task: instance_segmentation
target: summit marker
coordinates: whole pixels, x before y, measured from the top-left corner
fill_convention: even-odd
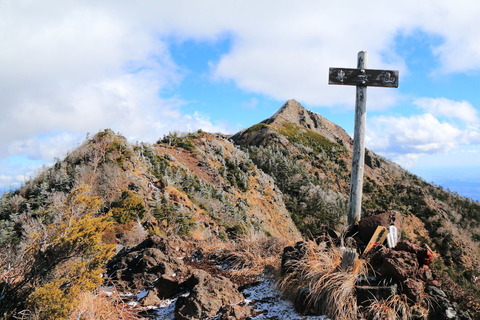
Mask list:
[[[348,212],[348,223],[351,227],[360,221],[364,169],[365,149],[366,104],[366,100],[367,86],[384,87],[397,88],[399,73],[397,70],[384,70],[366,69],[366,61],[367,53],[364,51],[359,51],[357,61],[357,69],[343,68],[329,68],[329,84],[338,85],[351,85],[356,86],[355,120],[354,133],[354,141],[350,193]]]

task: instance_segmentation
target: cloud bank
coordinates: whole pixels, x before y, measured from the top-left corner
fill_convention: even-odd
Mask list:
[[[345,88],[327,87],[326,70],[333,66],[355,67],[355,53],[362,49],[369,52],[368,66],[372,68],[395,68],[408,77],[408,64],[395,50],[395,40],[400,36],[407,36],[418,30],[442,40],[430,50],[437,61],[433,68],[436,73],[478,72],[480,68],[480,34],[475,26],[479,26],[480,3],[466,0],[453,1],[441,0],[388,2],[379,0],[365,2],[305,1],[293,3],[289,1],[145,1],[138,3],[127,1],[84,1],[0,0],[0,38],[2,42],[0,53],[0,109],[0,157],[4,158],[20,155],[33,159],[51,160],[54,155],[60,155],[80,141],[87,132],[94,132],[108,127],[125,135],[132,140],[151,141],[172,130],[203,130],[228,132],[230,127],[210,121],[208,115],[182,111],[186,102],[174,92],[186,75],[176,64],[169,49],[170,43],[190,40],[214,42],[223,37],[231,38],[231,48],[216,61],[211,61],[209,81],[230,81],[244,91],[257,93],[282,101],[296,96],[310,106],[341,107],[351,104],[352,97]],[[469,131],[459,124],[475,127],[478,123],[478,115],[471,103],[421,97],[414,103],[427,113],[397,118],[381,117],[374,119],[370,133],[372,146],[387,153],[411,156],[417,154],[448,151],[462,143],[476,143],[479,131]],[[404,99],[396,90],[374,90],[368,97],[375,102],[371,109],[384,109]],[[451,123],[443,118],[448,116],[458,123]]]
[[[478,112],[468,102],[462,101],[458,102],[443,98],[420,98],[415,100],[415,104],[426,113],[404,117],[379,116],[369,120],[368,137],[368,143],[369,147],[403,165],[410,166],[421,156],[428,154],[445,154],[453,150],[458,150],[465,146],[480,145],[480,123],[478,119]],[[450,123],[449,119],[458,120]]]

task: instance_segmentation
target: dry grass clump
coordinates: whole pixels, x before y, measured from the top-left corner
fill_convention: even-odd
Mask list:
[[[279,257],[287,243],[281,239],[264,236],[258,236],[256,237],[250,237],[242,239],[239,241],[234,243],[233,251],[239,254],[239,256],[244,258],[237,262],[236,267],[238,270],[246,268],[253,270],[251,271],[263,272],[265,268],[270,266],[275,268],[279,267]]]
[[[428,310],[420,304],[409,305],[407,301],[407,297],[404,295],[391,295],[388,299],[384,300],[374,300],[366,310],[367,314],[367,318],[371,320],[400,320],[423,319],[427,319],[428,315]]]
[[[293,260],[289,262],[290,273],[281,281],[279,286],[281,290],[287,297],[294,301],[304,301],[305,311],[312,311],[317,314],[326,314],[333,319],[357,319],[357,307],[355,287],[356,282],[359,277],[366,274],[367,269],[365,260],[357,259],[352,267],[347,270],[341,268],[343,253],[342,249],[334,246],[328,246],[326,242],[322,242],[319,246],[315,242],[311,241],[305,243],[305,254],[303,258],[299,260]]]
[[[136,320],[145,319],[137,315],[133,309],[122,301],[122,300],[116,292],[109,296],[104,293],[99,292],[93,293],[89,292],[85,292],[79,295],[80,302],[68,319],[69,320],[93,320],[91,319],[100,320]]]
[[[259,235],[252,235],[225,242],[211,241],[199,242],[199,247],[208,255],[215,256],[226,264],[226,268],[233,274],[238,275],[257,275],[262,273],[267,268],[278,269],[280,265],[279,257],[287,243],[287,242],[281,239]]]

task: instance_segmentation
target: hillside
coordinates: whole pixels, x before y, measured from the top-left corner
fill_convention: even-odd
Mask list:
[[[154,292],[157,299],[171,298],[186,290],[193,293],[175,306],[176,319],[208,318],[220,312],[232,316],[240,310],[220,309],[231,302],[218,301],[207,294],[223,287],[228,288],[230,298],[238,302],[238,289],[263,277],[264,270],[278,270],[283,247],[316,235],[329,228],[339,230],[344,226],[349,187],[352,140],[344,130],[319,115],[307,110],[294,100],[289,100],[274,116],[232,136],[202,132],[167,135],[153,145],[142,143],[133,145],[120,135],[109,130],[101,131],[19,189],[4,195],[0,200],[0,244],[7,249],[0,253],[3,274],[0,280],[0,312],[7,320],[20,312],[35,313],[38,319],[66,319],[81,306],[80,293],[91,292],[101,284],[109,285],[113,282],[119,289]],[[402,239],[429,244],[438,256],[432,268],[445,275],[444,288],[450,298],[473,310],[474,306],[466,297],[479,296],[480,254],[480,204],[454,195],[421,179],[368,150],[366,156],[363,215],[368,216],[379,212],[396,211],[404,217]],[[467,292],[455,295],[454,291],[461,287]],[[204,310],[201,304],[207,304],[213,309]],[[200,284],[206,288],[201,292],[196,291]],[[241,312],[253,312],[245,306]]]
[[[285,202],[297,225],[304,234],[315,233],[317,227],[325,223],[333,228],[344,223],[348,195],[353,141],[344,130],[319,115],[307,110],[294,100],[289,100],[274,116],[232,136],[232,140],[246,151],[257,166],[273,177],[284,194]],[[463,275],[471,282],[471,274],[478,273],[480,265],[480,205],[476,202],[453,195],[439,187],[434,186],[385,159],[366,149],[365,163],[364,196],[362,211],[363,216],[380,211],[399,211],[404,217],[404,237],[413,240],[417,239],[425,241],[441,254],[444,263],[455,270],[452,275]]]

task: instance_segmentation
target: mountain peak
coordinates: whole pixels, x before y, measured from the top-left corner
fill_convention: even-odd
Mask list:
[[[352,145],[352,138],[339,126],[335,124],[318,114],[308,110],[297,101],[294,99],[290,99],[271,117],[263,121],[263,123],[275,126],[282,126],[286,124],[294,124],[314,131],[324,136],[333,142],[341,143],[343,145]]]
[[[268,120],[269,123],[278,122],[282,122],[295,123],[300,124],[301,120],[305,118],[305,116],[308,112],[299,102],[294,99],[290,99],[270,118]]]

